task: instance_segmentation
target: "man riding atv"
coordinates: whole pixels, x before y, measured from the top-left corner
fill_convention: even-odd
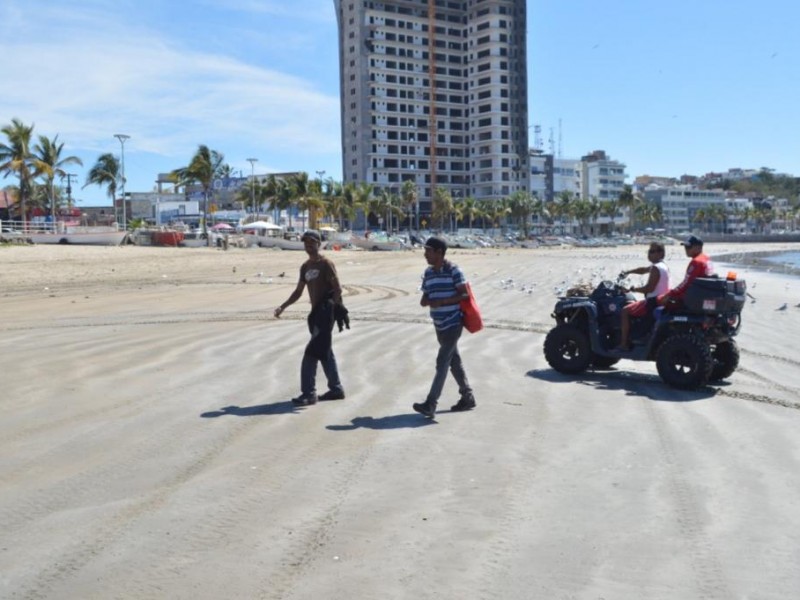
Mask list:
[[[690,235],[686,240],[681,243],[685,250],[686,256],[691,259],[686,271],[684,279],[679,285],[658,297],[658,304],[661,306],[672,306],[681,303],[691,283],[699,277],[712,277],[714,274],[714,269],[709,257],[703,251],[703,240],[694,235]]]
[[[702,241],[694,235],[682,243],[691,261],[681,284],[657,296],[657,303],[663,306],[648,313],[653,304],[651,277],[646,285],[629,290],[620,283],[629,272],[623,272],[617,282],[603,281],[593,291],[559,298],[552,315],[557,324],[546,336],[544,344],[545,359],[554,369],[562,373],[577,374],[589,368],[600,369],[608,368],[623,358],[636,361],[654,361],[663,380],[674,387],[690,389],[729,377],[738,366],[739,352],[734,339],[741,327],[741,315],[746,293],[746,283],[731,272],[724,280],[713,276],[709,259],[702,251]],[[630,323],[623,339],[623,320],[627,307],[636,304],[631,290],[650,294],[650,306],[645,302],[645,317]],[[626,338],[630,338],[627,349],[621,349]]]
[[[669,289],[669,270],[664,262],[665,250],[664,245],[659,242],[651,242],[647,255],[651,265],[620,272],[620,277],[626,277],[630,274],[649,275],[646,284],[638,288],[634,287],[628,289],[629,292],[639,292],[645,294],[645,299],[637,302],[633,302],[623,307],[621,314],[621,324],[620,343],[614,352],[621,353],[630,350],[630,343],[629,339],[631,318],[651,317],[657,305],[658,297],[666,293]]]

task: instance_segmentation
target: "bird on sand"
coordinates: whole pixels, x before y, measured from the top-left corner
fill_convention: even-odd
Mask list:
[[[787,310],[788,306],[787,302],[776,309],[778,311],[783,311]]]

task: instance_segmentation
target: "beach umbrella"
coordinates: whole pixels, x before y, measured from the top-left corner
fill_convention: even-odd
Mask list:
[[[226,223],[219,223],[210,228],[215,231],[228,230],[233,230],[234,228],[230,225]]]

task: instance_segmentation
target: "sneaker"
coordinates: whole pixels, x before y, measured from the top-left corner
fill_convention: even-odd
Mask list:
[[[435,413],[436,409],[436,404],[427,401],[423,403],[415,403],[411,406],[415,411],[425,416],[430,418],[434,418]]]
[[[303,394],[291,400],[292,403],[297,406],[304,406],[313,405],[317,403],[317,396],[314,392],[310,394]]]
[[[337,390],[330,390],[318,397],[319,400],[324,401],[337,400],[341,400],[345,399],[345,394],[344,390],[341,389]]]
[[[473,395],[471,393],[463,396],[460,399],[456,404],[451,407],[451,411],[455,412],[459,412],[471,410],[476,407],[476,402]]]

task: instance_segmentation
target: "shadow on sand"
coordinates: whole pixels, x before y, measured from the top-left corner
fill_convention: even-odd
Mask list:
[[[368,416],[352,418],[350,425],[328,425],[326,428],[333,431],[350,431],[362,428],[378,430],[382,430],[406,428],[416,428],[428,426],[437,423],[434,419],[425,418],[420,415],[415,413],[410,414],[394,415],[376,418]]]
[[[233,405],[221,408],[215,411],[209,411],[201,414],[200,417],[205,418],[215,418],[225,416],[249,417],[256,416],[284,414],[298,412],[298,408],[293,405],[291,401],[283,401],[270,404],[266,404],[241,407]]]
[[[608,370],[587,371],[577,375],[565,375],[551,369],[535,369],[525,373],[529,377],[552,383],[579,384],[600,390],[621,391],[630,396],[645,397],[654,401],[673,402],[690,402],[708,399],[713,397],[718,393],[715,388],[708,385],[695,390],[683,390],[670,387],[661,380],[659,376],[618,370],[612,368]]]

